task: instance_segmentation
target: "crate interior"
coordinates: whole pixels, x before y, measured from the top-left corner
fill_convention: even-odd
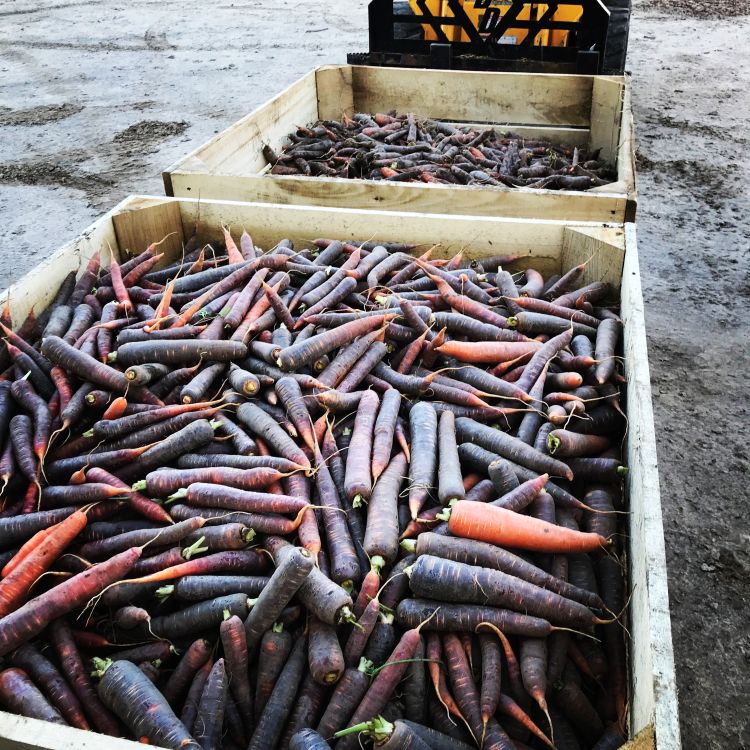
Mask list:
[[[339,119],[345,114],[385,112],[395,110],[456,123],[500,126],[522,136],[601,150],[602,159],[617,162],[625,86],[621,77],[416,70],[354,66],[327,66],[313,71],[297,81],[276,97],[210,141],[176,167],[190,169],[198,165],[211,174],[248,175],[261,173],[267,165],[261,151],[264,143],[278,150],[297,126],[307,125],[319,119]]]

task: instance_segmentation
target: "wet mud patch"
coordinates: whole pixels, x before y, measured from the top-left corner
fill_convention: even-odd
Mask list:
[[[42,185],[49,186],[58,186],[85,191],[88,194],[98,194],[104,188],[111,186],[113,182],[97,175],[71,171],[57,164],[46,162],[0,163],[0,184]]]
[[[638,149],[636,153],[636,163],[638,171],[650,174],[655,183],[667,185],[673,183],[691,192],[695,192],[695,185],[701,185],[701,200],[711,207],[717,209],[721,208],[727,199],[734,198],[734,193],[731,186],[740,173],[740,165],[733,163],[714,165],[698,160],[683,159],[667,160],[654,160]]]
[[[117,143],[140,144],[153,144],[181,134],[189,127],[189,123],[181,121],[142,120],[117,133],[113,138],[113,142]]]
[[[43,105],[27,109],[15,110],[5,107],[0,107],[0,126],[38,126],[63,120],[83,110],[84,106],[70,103],[65,103],[57,105]]]

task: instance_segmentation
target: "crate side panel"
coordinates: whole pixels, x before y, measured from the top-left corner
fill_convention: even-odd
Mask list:
[[[418,116],[453,121],[533,125],[589,126],[593,80],[592,76],[571,76],[544,74],[513,74],[435,70],[416,70],[354,66],[353,71],[354,104],[360,112],[380,112],[395,109],[399,112],[413,112]]]
[[[629,560],[631,568],[630,653],[632,688],[630,699],[630,726],[633,736],[653,722],[658,750],[677,750],[681,747],[668,592],[668,577],[665,552],[648,356],[635,230],[635,225],[627,224],[627,248],[622,281],[622,316],[625,324],[624,335],[625,374],[628,382],[627,393],[628,434],[627,444],[628,484],[630,500],[630,548]]]

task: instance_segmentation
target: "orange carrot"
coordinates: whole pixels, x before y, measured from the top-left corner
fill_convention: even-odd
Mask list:
[[[437,351],[444,356],[453,357],[463,362],[484,363],[496,365],[500,362],[509,361],[534,352],[541,346],[539,342],[534,341],[522,342],[489,341],[475,342],[464,342],[456,340],[450,340],[437,347]]]
[[[49,534],[40,538],[36,547],[28,551],[12,572],[0,582],[0,617],[4,617],[21,604],[32,584],[48,569],[61,553],[85,527],[87,522],[86,512],[78,510],[51,528]]]
[[[224,237],[228,260],[229,264],[240,263],[244,261],[245,259],[238,248],[232,237],[229,228],[222,225],[222,229]]]
[[[541,552],[553,552],[565,553],[597,551],[609,544],[608,540],[598,534],[575,531],[505,509],[483,503],[463,500],[457,503],[451,508],[448,528],[451,534],[498,545]]]

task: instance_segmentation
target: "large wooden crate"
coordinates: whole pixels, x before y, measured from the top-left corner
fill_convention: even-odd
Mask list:
[[[290,87],[170,167],[163,173],[166,194],[181,197],[387,210],[587,221],[634,221],[636,206],[633,129],[628,86],[624,77],[420,70],[358,66],[324,66],[310,72]],[[263,143],[279,150],[290,132],[317,119],[340,119],[343,114],[395,110],[451,122],[499,125],[521,135],[599,149],[603,158],[617,165],[617,182],[587,191],[564,191],[505,187],[399,183],[339,178],[271,175],[261,151]]]
[[[23,318],[33,304],[40,311],[50,301],[58,285],[71,270],[82,268],[97,249],[108,246],[121,259],[145,249],[148,243],[169,235],[161,247],[168,259],[174,258],[197,223],[203,240],[220,238],[222,224],[246,228],[259,246],[266,247],[281,238],[290,238],[299,246],[309,246],[313,237],[333,237],[351,240],[367,238],[433,245],[440,242],[433,256],[450,256],[461,250],[468,257],[505,254],[529,256],[527,264],[549,274],[588,259],[587,279],[607,279],[619,292],[624,328],[624,370],[628,381],[627,396],[628,429],[627,445],[629,521],[630,667],[629,726],[632,735],[640,738],[630,746],[637,749],[680,750],[680,742],[662,523],[650,383],[635,227],[631,224],[608,226],[602,224],[363,211],[147,197],[130,197],[0,295],[0,305],[9,297],[14,320]],[[0,712],[0,750],[76,750],[106,746],[117,750],[136,749],[139,745]]]

